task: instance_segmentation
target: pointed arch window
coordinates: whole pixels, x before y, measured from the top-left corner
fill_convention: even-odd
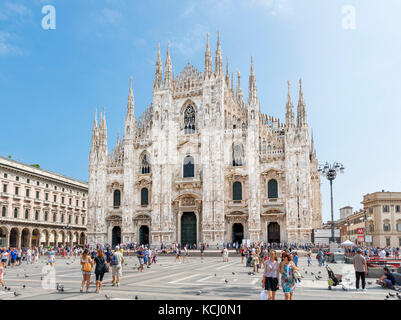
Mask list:
[[[150,163],[148,154],[144,153],[142,156],[141,161],[141,172],[142,174],[146,174],[150,173]]]
[[[183,169],[183,177],[185,178],[190,177],[194,177],[194,158],[191,156],[186,156],[184,160]]]
[[[120,189],[119,191],[118,189],[114,191],[113,196],[113,206],[116,207],[120,207],[121,201],[121,194]]]
[[[148,188],[147,189],[146,187],[141,189],[141,206],[147,206],[149,201],[148,202],[149,198],[148,200],[149,193]]]
[[[2,209],[2,217],[5,217],[6,215],[6,210],[7,210],[5,206],[3,206]]]
[[[184,130],[185,134],[193,134],[195,131],[195,110],[193,106],[192,105],[188,105],[185,109],[184,114]]]
[[[242,166],[243,164],[243,158],[242,147],[239,145],[235,145],[233,148],[233,166]]]
[[[271,199],[277,199],[278,197],[278,184],[276,180],[274,179],[270,179],[268,183],[268,198]]]
[[[233,183],[233,200],[236,201],[241,201],[242,199],[242,183],[237,181]]]

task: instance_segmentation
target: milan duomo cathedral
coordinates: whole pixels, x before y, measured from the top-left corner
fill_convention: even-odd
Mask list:
[[[168,47],[163,70],[159,46],[153,86],[153,101],[141,117],[136,120],[132,78],[129,91],[123,138],[118,140],[112,152],[108,152],[106,117],[104,111],[99,120],[95,116],[89,160],[89,181],[88,242],[114,245],[134,242],[153,245],[176,243],[191,244],[205,242],[213,246],[227,242],[240,242],[244,240],[270,242],[310,242],[312,230],[322,225],[320,182],[317,159],[312,136],[310,141],[306,109],[301,80],[299,84],[299,93],[296,118],[288,81],[285,124],[276,118],[261,112],[252,58],[250,69],[248,96],[245,102],[239,71],[236,86],[227,66],[223,72],[223,59],[219,35],[213,65],[208,35],[204,61],[203,73],[188,63],[179,75],[175,75]]]

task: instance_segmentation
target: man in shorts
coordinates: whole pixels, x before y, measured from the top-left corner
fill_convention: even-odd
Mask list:
[[[122,275],[122,264],[124,261],[123,255],[121,254],[119,246],[116,246],[115,251],[112,256],[111,260],[112,270],[112,286],[116,286],[119,287],[120,285],[120,279]]]
[[[142,245],[137,252],[137,256],[139,261],[139,264],[138,271],[143,272],[144,259],[145,255],[142,247]]]

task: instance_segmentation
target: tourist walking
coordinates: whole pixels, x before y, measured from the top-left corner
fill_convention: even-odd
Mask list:
[[[90,281],[92,266],[93,268],[93,262],[89,256],[89,250],[85,249],[81,257],[80,261],[83,278],[81,285],[80,291],[81,293],[83,292],[83,288],[86,282],[86,291],[88,294],[89,290]]]
[[[143,272],[144,259],[145,255],[144,254],[143,249],[141,246],[137,252],[137,254],[139,265],[138,270],[139,272]]]
[[[309,267],[311,264],[311,254],[310,251],[307,255],[307,261]]]
[[[3,264],[0,264],[0,282],[2,286],[3,289],[5,286],[4,280],[3,279],[4,273],[4,269]]]
[[[264,271],[262,284],[262,288],[263,288],[268,291],[268,300],[275,300],[275,296],[276,292],[279,288],[279,264],[276,252],[275,250],[271,250],[270,253],[269,259],[266,259],[264,263]]]
[[[28,248],[26,254],[26,262],[27,264],[31,264],[32,262],[32,252],[31,248]]]
[[[200,247],[200,255],[202,261],[204,257],[205,244],[203,242]]]
[[[122,264],[124,261],[124,259],[119,247],[120,246],[116,246],[115,248],[115,252],[113,253],[111,262],[112,266],[112,286],[116,286],[119,287],[120,285],[120,279],[122,275]]]
[[[96,264],[95,268],[96,284],[96,293],[100,293],[101,287],[102,289],[102,284],[103,278],[105,273],[109,272],[109,269],[107,264],[104,258],[104,254],[102,249],[98,249],[97,253],[97,257],[94,259],[94,263]]]
[[[53,250],[53,249],[52,247],[48,254],[48,262],[51,267],[53,267],[55,262],[55,254]]]
[[[284,292],[285,298],[285,300],[292,300],[295,287],[295,284],[294,271],[299,271],[299,268],[295,266],[296,265],[292,262],[292,258],[291,256],[288,252],[284,252],[282,256],[282,261],[280,269],[281,279],[281,284]]]
[[[187,246],[184,246],[184,253],[182,258],[182,262],[184,263],[188,256],[188,251]]]
[[[353,263],[355,271],[356,279],[356,290],[359,291],[359,285],[361,279],[362,281],[362,290],[366,292],[365,285],[365,277],[368,273],[366,258],[363,256],[362,251],[359,247],[357,250],[357,254],[354,256]]]
[[[176,263],[178,259],[179,264],[180,262],[181,264],[180,259],[181,251],[180,250],[177,246],[176,251],[176,256],[175,261]]]
[[[1,264],[2,264],[4,268],[6,268],[7,262],[9,258],[9,253],[7,249],[5,247],[3,250],[2,248],[1,259]]]

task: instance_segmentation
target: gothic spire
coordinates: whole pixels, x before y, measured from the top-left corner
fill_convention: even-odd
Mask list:
[[[132,77],[130,77],[130,84],[128,100],[127,105],[127,118],[133,117],[134,115],[134,98],[132,84]]]
[[[237,84],[237,99],[241,101],[242,101],[243,94],[241,86],[240,74],[239,70],[237,74],[238,79]]]
[[[230,79],[229,70],[228,57],[226,57],[226,79],[225,77],[227,85],[229,88],[230,86]]]
[[[204,70],[205,78],[210,78],[211,75],[213,71],[212,70],[212,58],[209,41],[209,33],[207,33],[207,42],[205,54]]]
[[[97,147],[98,143],[97,138],[98,140],[98,132],[97,115],[97,107],[95,110],[95,116],[94,123],[92,131],[92,142],[91,153]]]
[[[124,139],[129,137],[131,132],[133,132],[135,125],[134,104],[134,99],[132,81],[132,77],[130,77],[130,85],[128,98],[127,105],[127,112],[125,118],[125,124]]]
[[[234,95],[234,86],[233,73],[231,73],[231,90]]]
[[[160,49],[160,42],[158,45],[158,55],[156,65],[155,76],[155,80],[154,87],[157,88],[161,88],[163,84],[163,70],[161,58]]]
[[[249,79],[249,92],[248,99],[249,103],[255,100],[257,100],[257,95],[256,78],[254,73],[253,60],[253,56],[251,56],[251,67]]]
[[[215,64],[215,70],[216,76],[220,76],[223,75],[223,68],[222,55],[220,39],[219,32],[218,30],[217,49],[216,48]]]
[[[165,88],[169,88],[171,86],[172,78],[172,64],[170,56],[170,42],[168,42],[167,53],[165,64],[165,73],[164,84]]]
[[[313,128],[311,131],[311,153],[314,153],[315,152],[314,143],[313,132]]]
[[[286,108],[286,123],[287,127],[293,127],[294,125],[294,113],[293,106],[290,89],[290,81],[287,81],[288,87],[287,99]]]
[[[299,127],[303,126],[307,124],[306,117],[306,106],[303,95],[302,83],[302,79],[300,79],[299,82],[299,97],[297,109],[297,127]]]
[[[106,151],[107,149],[107,126],[106,121],[105,108],[103,108],[103,117],[101,121],[102,121],[102,126],[101,133],[102,141],[101,141]]]

